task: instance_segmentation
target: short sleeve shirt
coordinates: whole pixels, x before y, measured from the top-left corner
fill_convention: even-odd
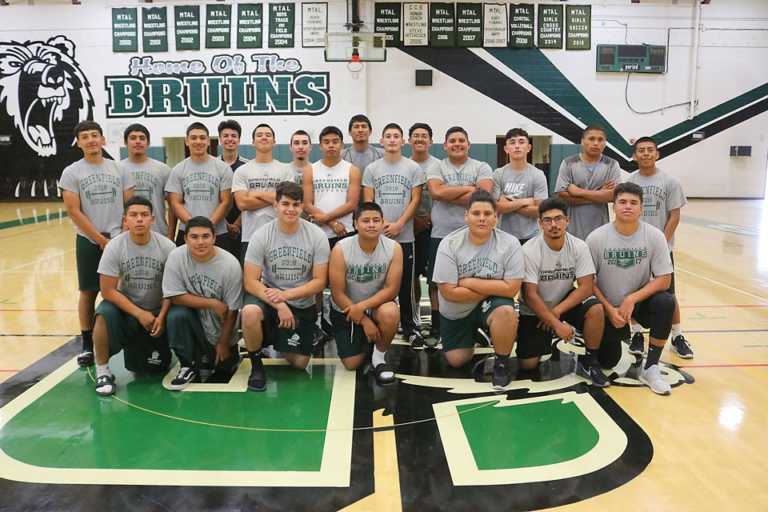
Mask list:
[[[356,150],[353,146],[349,146],[342,151],[342,159],[351,163],[362,172],[363,174],[368,165],[383,157],[383,151],[380,149],[369,144],[364,151],[360,152]]]
[[[418,208],[415,217],[427,217],[431,212],[433,203],[430,195],[428,189],[426,182],[422,188],[421,200]],[[424,162],[417,162],[427,176],[429,172],[429,169],[440,165],[440,160],[432,155],[430,155]]]
[[[173,169],[166,185],[166,191],[182,195],[185,209],[194,217],[199,215],[209,219],[220,203],[220,193],[231,189],[233,173],[229,165],[221,160],[210,156],[204,163],[197,163],[188,158],[176,165]],[[226,219],[222,219],[215,227],[215,234],[219,235],[227,233]],[[181,224],[180,229],[185,230],[185,225]]]
[[[286,165],[277,161],[273,161],[269,163],[259,163],[252,160],[236,170],[233,177],[232,188],[232,193],[254,190],[268,192],[274,192],[278,184],[285,181],[294,182],[294,175],[290,168]],[[258,228],[274,219],[276,215],[274,205],[268,205],[255,210],[243,210],[242,215],[242,241],[247,242]]]
[[[387,276],[393,257],[396,242],[388,238],[381,236],[377,245],[372,253],[367,253],[360,247],[358,235],[354,235],[338,242],[344,256],[346,281],[346,294],[353,303],[358,303],[371,297],[381,290],[385,285]],[[331,306],[339,312],[340,308],[331,300]]]
[[[492,180],[492,172],[488,163],[469,158],[460,166],[455,166],[446,158],[441,161],[439,166],[432,167],[427,172],[427,180],[437,180],[443,182],[447,186],[477,186],[481,180]],[[433,200],[431,238],[442,238],[465,225],[464,218],[465,206],[439,200]]]
[[[643,191],[643,215],[642,220],[663,231],[666,225],[670,211],[686,206],[687,202],[680,181],[657,168],[655,173],[650,176],[641,175],[639,171],[632,172],[626,180],[640,186]],[[674,247],[674,237],[667,242],[670,250]]]
[[[618,307],[626,296],[640,289],[655,277],[671,274],[673,270],[670,255],[664,234],[658,229],[641,221],[637,230],[631,235],[625,236],[616,231],[613,223],[606,224],[588,235],[586,242],[589,248],[595,265],[598,288],[612,305]]]
[[[108,243],[101,258],[98,268],[98,273],[107,276],[119,278],[117,290],[124,295],[133,303],[142,309],[156,313],[159,311],[163,297],[162,288],[162,281],[165,264],[169,254],[176,248],[175,243],[159,233],[152,232],[147,244],[139,245],[132,240],[129,232],[123,232]]]
[[[509,165],[496,169],[493,174],[494,184],[494,196],[497,200],[503,195],[509,199],[518,199],[531,198],[542,200],[548,198],[548,191],[546,179],[542,171],[529,164],[522,170],[515,170]],[[519,239],[530,239],[539,232],[537,219],[525,216],[516,212],[502,214],[499,228]]]
[[[261,267],[262,271],[262,281],[269,287],[284,290],[301,286],[312,280],[314,265],[328,264],[330,249],[328,240],[321,228],[301,218],[299,228],[294,234],[287,234],[281,231],[277,220],[271,221],[257,230],[250,240],[245,256],[245,262]],[[315,297],[311,296],[288,301],[290,305],[299,308],[306,308],[315,305]]]
[[[478,246],[469,240],[469,229],[465,227],[443,238],[438,247],[433,278],[433,282],[458,284],[459,279],[470,277],[497,280],[523,279],[524,274],[524,262],[520,243],[516,238],[498,229],[494,229],[489,240]],[[463,318],[470,314],[478,303],[457,303],[449,301],[438,292],[440,314],[448,319],[455,320]]]
[[[59,181],[59,187],[63,190],[78,194],[82,213],[86,216],[99,233],[108,233],[112,238],[121,232],[123,208],[123,192],[134,187],[133,178],[117,162],[105,159],[100,164],[92,164],[82,159],[65,168]],[[78,226],[77,233],[94,243]]]
[[[387,162],[383,157],[368,166],[363,176],[362,186],[374,189],[376,202],[382,207],[385,221],[390,222],[397,221],[411,202],[412,194],[412,188],[422,186],[426,181],[425,173],[418,164],[409,159],[403,157],[394,163]],[[395,240],[402,243],[409,243],[414,241],[413,219],[411,217]]]
[[[165,187],[170,175],[170,168],[165,164],[149,157],[145,162],[135,163],[128,159],[121,160],[121,165],[132,178],[135,184],[134,195],[144,197],[150,200],[153,206],[153,212],[155,220],[152,226],[153,231],[164,235],[168,233],[166,214]]]

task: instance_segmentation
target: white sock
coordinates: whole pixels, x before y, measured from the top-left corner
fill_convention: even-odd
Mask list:
[[[675,337],[683,334],[681,327],[682,326],[678,323],[679,324],[672,324],[670,335],[670,338],[674,339]]]
[[[643,328],[641,324],[637,323],[631,323],[631,326],[630,326],[632,334],[638,333],[642,332]]]
[[[103,375],[112,375],[111,371],[109,368],[108,364],[100,365],[96,364],[96,376],[99,377]]]
[[[379,351],[377,347],[374,345],[372,356],[372,365],[374,368],[386,362],[385,359],[386,351]]]

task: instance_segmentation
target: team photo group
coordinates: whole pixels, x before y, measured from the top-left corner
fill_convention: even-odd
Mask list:
[[[682,330],[674,288],[673,243],[685,196],[678,181],[655,166],[660,154],[654,139],[643,136],[633,144],[638,170],[626,176],[615,160],[603,154],[607,135],[599,125],[584,128],[580,152],[562,161],[552,195],[544,173],[528,162],[532,138],[519,127],[506,132],[504,148],[508,164],[496,169],[469,156],[470,136],[461,126],[449,127],[441,141],[445,159],[430,155],[434,132],[426,122],[404,129],[394,122],[382,127],[378,147],[371,144],[373,127],[363,114],[352,116],[345,133],[334,125],[323,128],[315,142],[307,131],[297,129],[288,140],[292,161],[275,160],[276,132],[267,124],[258,124],[250,134],[256,157],[247,161],[238,154],[243,129],[232,119],[217,125],[219,156],[211,156],[212,135],[203,123],[190,123],[184,137],[189,156],[172,168],[149,157],[150,131],[137,123],[124,130],[127,158],[116,162],[105,157],[103,128],[91,120],[78,124],[74,135],[84,157],[63,170],[59,183],[66,209],[77,231],[75,240],[82,350],[77,359],[81,367],[95,366],[95,391],[104,397],[115,393],[118,385],[108,362],[122,350],[126,370],[165,375],[175,354],[179,370],[166,387],[179,391],[192,383],[232,377],[244,356],[250,360],[249,390],[262,391],[268,386],[263,357],[281,357],[296,369],[305,369],[318,349],[332,342],[345,369],[369,368],[378,385],[394,383],[397,370],[386,353],[399,331],[412,349],[440,350],[451,368],[470,365],[478,342],[486,339],[493,352],[492,388],[504,389],[515,376],[509,357],[516,356],[518,373],[535,370],[557,341],[583,340],[584,353],[577,358],[576,373],[596,387],[610,386],[611,371],[621,360],[623,342],[642,363],[639,380],[657,394],[671,394],[658,363],[667,341],[680,358],[694,357]],[[431,307],[431,321],[421,319],[422,277]],[[319,145],[320,160],[309,162],[313,143]]]

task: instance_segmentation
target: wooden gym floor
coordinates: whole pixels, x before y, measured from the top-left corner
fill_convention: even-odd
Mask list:
[[[684,361],[665,350],[668,378],[680,378],[670,397],[661,397],[633,384],[629,369],[622,385],[591,391],[570,374],[572,359],[567,350],[547,363],[547,376],[514,382],[507,393],[492,394],[480,375],[449,372],[436,353],[415,352],[399,344],[392,352],[401,381],[385,390],[372,385],[368,376],[341,371],[331,353],[314,360],[313,371],[302,375],[277,364],[270,365],[271,387],[266,394],[241,393],[236,380],[198,393],[169,394],[159,382],[121,373],[116,399],[96,399],[88,373],[73,367],[74,336],[78,334],[73,228],[59,203],[0,203],[0,407],[0,510],[93,510],[106,505],[111,509],[166,510],[181,506],[194,510],[530,510],[619,510],[628,506],[648,511],[768,510],[765,476],[768,472],[768,415],[764,394],[768,384],[768,202],[692,200],[684,210],[675,248],[676,280],[685,333],[695,349],[696,359]]]

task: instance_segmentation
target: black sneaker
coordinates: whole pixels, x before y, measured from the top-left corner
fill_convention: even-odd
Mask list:
[[[645,342],[643,334],[640,332],[636,332],[632,337],[629,346],[628,350],[630,354],[637,355],[643,355]]]
[[[610,382],[599,367],[594,365],[586,366],[581,362],[579,360],[576,367],[576,374],[590,381],[592,386],[601,387],[606,387],[610,386]]]
[[[674,337],[671,343],[671,350],[676,353],[678,357],[685,359],[692,359],[694,355],[693,351],[689,343],[682,334]]]
[[[188,367],[181,367],[175,378],[171,381],[169,387],[171,390],[178,391],[182,390],[188,386],[192,382],[196,379],[197,373],[194,368]]]
[[[96,378],[95,385],[95,390],[98,395],[103,396],[110,396],[114,394],[116,390],[115,379],[114,375],[110,374],[102,375]]]
[[[93,352],[88,350],[84,350],[84,351],[80,353],[77,357],[77,364],[81,367],[88,367],[94,365],[94,356]]]
[[[431,330],[429,336],[423,339],[425,347],[428,349],[436,349],[440,342],[440,338],[439,334],[434,336],[431,335]]]
[[[425,340],[421,334],[417,331],[412,331],[408,336],[408,342],[412,349],[422,349],[426,346]]]
[[[494,363],[492,381],[492,388],[499,390],[503,389],[508,385],[511,380],[509,361],[508,359],[502,361],[501,359],[497,357]]]
[[[266,388],[266,375],[261,357],[251,358],[252,367],[248,383],[248,389],[255,391],[264,391]]]

